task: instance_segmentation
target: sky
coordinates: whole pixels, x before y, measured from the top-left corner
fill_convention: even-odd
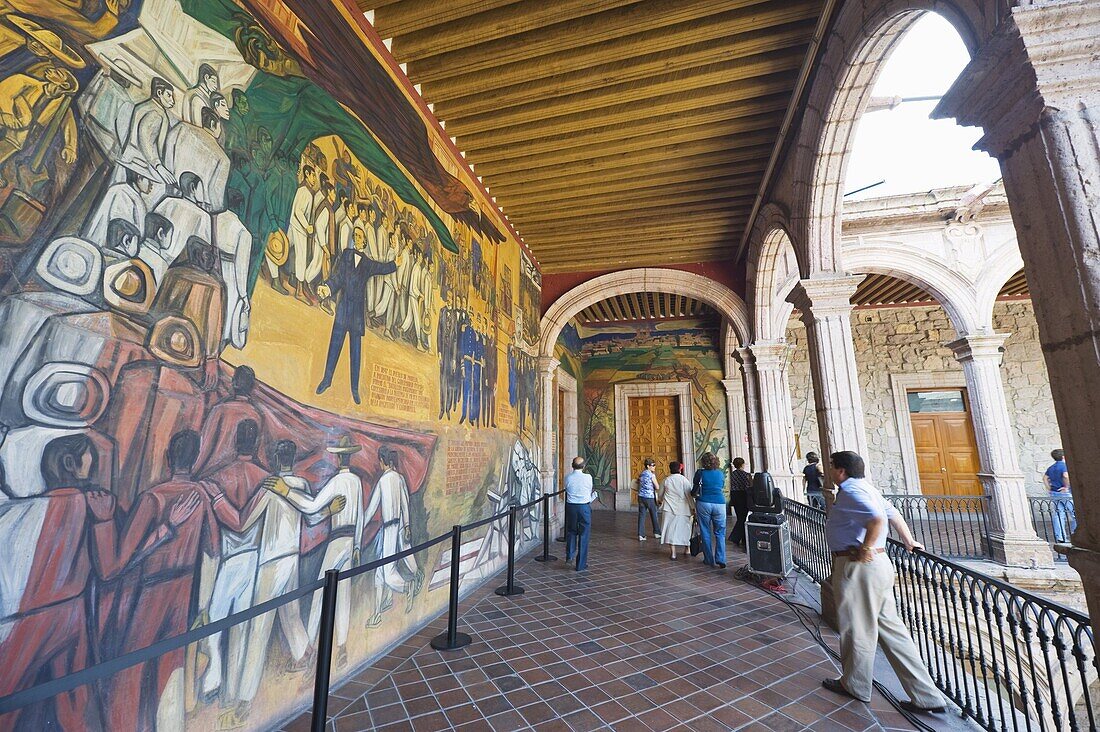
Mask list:
[[[957,126],[952,120],[933,120],[928,117],[937,102],[906,102],[894,109],[867,113],[859,122],[844,189],[845,194],[881,180],[886,182],[845,199],[852,200],[928,190],[941,187],[992,182],[1001,177],[996,159],[971,149],[981,135],[981,128]],[[951,24],[935,13],[926,13],[911,29],[888,59],[873,91],[874,96],[903,97],[942,95],[969,61],[965,46]]]

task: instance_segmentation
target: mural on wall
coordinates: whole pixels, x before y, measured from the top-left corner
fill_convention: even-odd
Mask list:
[[[539,480],[530,456],[537,407],[533,345],[537,339],[540,275],[451,160],[438,159],[435,136],[344,7],[293,0],[144,0],[80,4],[14,0],[0,7],[0,540],[11,549],[0,571],[0,697],[138,649],[282,595],[334,568],[344,569],[404,550],[457,524],[538,496]],[[303,704],[313,675],[320,613],[319,593],[104,680],[0,717],[0,730],[264,729]],[[434,580],[453,558],[437,549],[362,575],[339,594],[334,655],[338,676],[365,661],[446,602]],[[496,523],[482,534],[463,581],[474,582],[499,569],[505,548]],[[524,515],[523,537],[535,535],[531,515]],[[507,298],[497,295],[500,272],[509,283]]]
[[[707,451],[717,454],[724,463],[729,460],[727,421],[716,324],[708,321],[681,320],[656,323],[575,327],[575,334],[566,328],[555,352],[563,364],[570,363],[579,370],[579,390],[583,393],[580,418],[581,439],[589,469],[598,485],[617,485],[615,444],[616,440],[614,387],[618,384],[643,382],[687,382],[691,384],[694,445],[690,446],[698,456]]]

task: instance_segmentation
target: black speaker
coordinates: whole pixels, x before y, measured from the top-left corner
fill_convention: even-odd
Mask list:
[[[751,488],[748,492],[748,511],[755,513],[764,513],[777,514],[782,512],[782,494],[776,487],[772,478],[768,472],[758,472],[753,477]]]
[[[749,568],[756,574],[785,577],[793,571],[790,528],[783,514],[756,513],[750,514],[746,522],[746,545],[749,561]]]

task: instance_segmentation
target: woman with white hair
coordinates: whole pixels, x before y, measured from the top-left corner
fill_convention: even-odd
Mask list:
[[[669,463],[669,475],[662,483],[658,503],[662,508],[662,519],[661,530],[662,542],[671,546],[671,560],[677,559],[677,547],[688,548],[690,541],[694,511],[694,503],[690,495],[692,487],[690,480],[683,475],[683,464],[677,461]]]

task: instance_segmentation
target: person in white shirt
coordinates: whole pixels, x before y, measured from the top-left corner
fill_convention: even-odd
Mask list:
[[[379,462],[383,473],[374,487],[365,515],[370,519],[380,512],[381,526],[378,541],[380,557],[388,557],[411,547],[411,527],[409,507],[409,490],[404,477],[397,470],[399,458],[395,449],[381,446],[378,451]],[[367,623],[368,627],[379,625],[384,612],[393,606],[392,592],[407,594],[409,604],[422,587],[424,573],[418,567],[414,557],[409,556],[397,562],[390,563],[376,570],[374,579],[375,591],[375,613]]]
[[[311,239],[313,232],[314,192],[317,187],[317,171],[311,164],[306,164],[303,169],[303,178],[293,198],[291,212],[287,233],[293,259],[293,272],[297,286],[295,297],[303,302],[310,303],[304,289]]]
[[[575,548],[576,551],[576,571],[584,571],[587,567],[588,546],[591,526],[591,503],[596,498],[591,475],[584,473],[585,459],[578,456],[572,460],[572,472],[565,477],[566,504],[565,508],[566,552],[566,561],[570,562]]]
[[[184,121],[197,125],[200,123],[202,109],[211,107],[212,94],[220,89],[220,83],[219,76],[213,67],[207,63],[202,63],[198,69],[196,85],[185,92],[183,108]]]
[[[683,464],[677,461],[669,463],[669,475],[662,483],[657,502],[662,508],[662,521],[661,530],[662,542],[671,546],[671,559],[677,559],[676,550],[678,546],[688,547],[690,543],[694,508],[694,502],[690,496],[692,486],[690,480],[683,475]]]
[[[328,452],[337,456],[339,464],[338,472],[330,478],[318,492],[314,500],[326,503],[340,497],[344,498],[342,510],[333,513],[328,542],[318,579],[322,578],[328,569],[347,570],[358,564],[364,522],[362,481],[350,468],[351,456],[361,450],[361,446],[355,443],[349,435],[344,435],[336,445],[325,448]],[[345,591],[337,594],[335,621],[335,638],[337,646],[336,667],[343,667],[347,662],[346,645],[350,623],[351,603],[351,592]],[[322,593],[318,591],[314,593],[309,616],[307,630],[309,638],[317,638],[320,623]]]

